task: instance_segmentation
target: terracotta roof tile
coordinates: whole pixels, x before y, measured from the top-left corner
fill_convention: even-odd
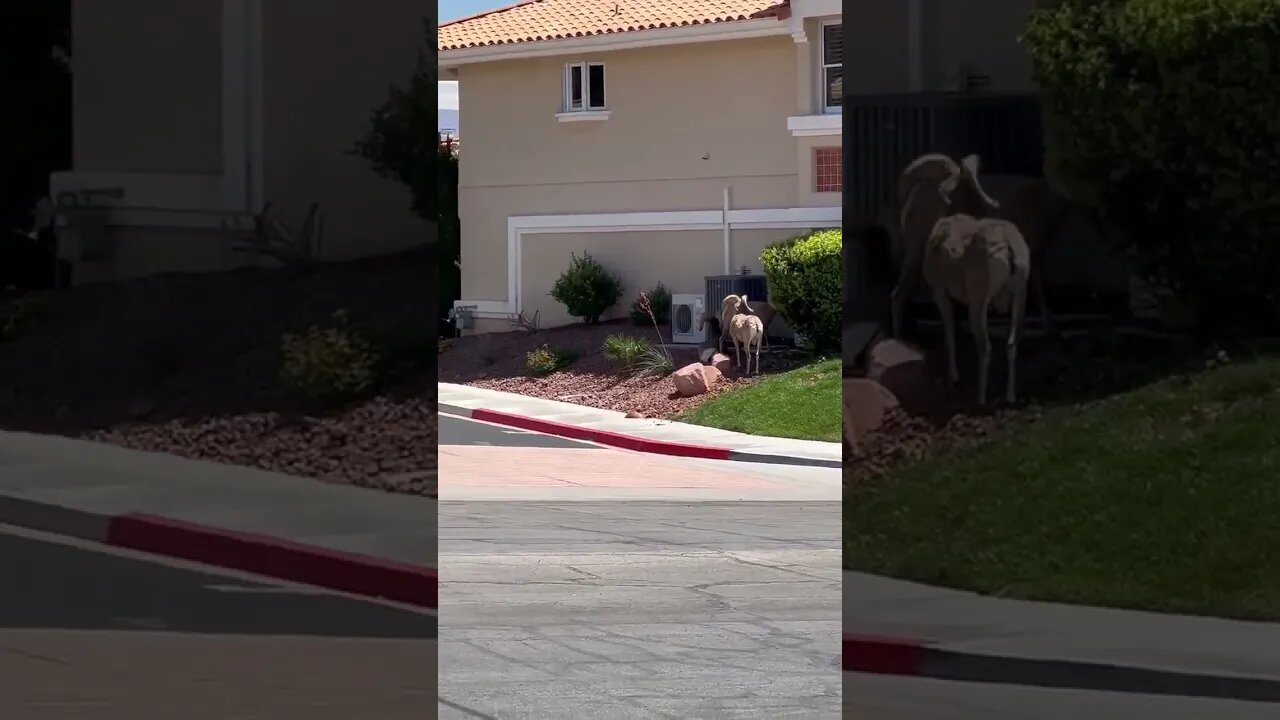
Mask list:
[[[446,23],[439,27],[438,50],[445,50],[504,44],[510,44],[701,24],[736,21],[777,15],[778,11],[789,4],[789,0],[526,0],[518,4]]]

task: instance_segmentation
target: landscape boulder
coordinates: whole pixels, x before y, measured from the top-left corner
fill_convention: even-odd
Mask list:
[[[897,400],[905,411],[914,415],[927,414],[935,402],[933,377],[926,358],[920,351],[901,341],[894,339],[885,339],[878,342],[867,351],[867,367],[866,378],[874,381],[889,391]]]
[[[843,420],[846,439],[861,438],[879,429],[889,411],[899,406],[899,401],[891,392],[876,381],[865,378],[844,378],[842,389]]]
[[[673,377],[673,381],[678,394],[684,397],[693,397],[707,392],[714,380],[705,369],[710,367],[697,362],[685,366],[676,371]]]
[[[720,353],[716,353],[712,355],[708,364],[718,370],[722,375],[728,373],[733,366],[733,360],[725,354]]]

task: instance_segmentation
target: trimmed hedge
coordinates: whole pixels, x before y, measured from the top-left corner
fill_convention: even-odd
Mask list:
[[[774,244],[764,250],[761,259],[769,290],[768,300],[794,330],[803,336],[810,347],[819,352],[839,348],[843,315],[843,265],[841,229],[825,229]]]
[[[1042,89],[1057,172],[1075,197],[1096,209],[1104,222],[1115,230],[1113,241],[1143,276],[1171,289],[1183,312],[1206,334],[1280,331],[1280,287],[1274,275],[1280,264],[1280,23],[1280,4],[1272,0],[1065,0],[1035,12],[1023,39],[1033,58],[1035,78]]]

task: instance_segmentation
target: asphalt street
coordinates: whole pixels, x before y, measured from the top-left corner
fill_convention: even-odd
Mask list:
[[[481,493],[443,471],[439,521],[441,590],[440,718],[631,720],[635,718],[837,718],[840,713],[840,530],[838,470],[677,459],[627,452],[442,416],[441,451],[469,457],[475,475],[485,471],[489,483],[500,483],[491,470],[499,463],[514,486],[523,470],[534,476],[513,500],[504,498],[490,485]],[[659,499],[618,500],[613,491],[648,486]],[[770,488],[768,501],[740,500],[766,486]],[[550,501],[537,499],[553,482],[564,482]],[[694,482],[708,500],[678,494]],[[788,498],[787,488],[808,488]]]
[[[1060,720],[1227,720],[1268,720],[1278,717],[1275,704],[1201,699],[1196,698],[1040,688],[1002,684],[970,683],[846,673],[844,688],[844,719],[849,720]]]
[[[538,448],[583,449],[599,449],[599,445],[480,422],[457,416],[443,414],[439,415],[439,431],[440,445],[451,445]]]
[[[305,718],[309,720],[424,717],[434,703],[436,618],[432,614],[254,578],[68,540],[0,525],[0,717],[27,720],[177,718]]]

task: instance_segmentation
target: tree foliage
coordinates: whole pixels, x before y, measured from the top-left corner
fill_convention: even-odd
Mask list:
[[[1066,0],[1049,4],[1035,13],[1024,36],[1050,120],[1048,129],[1058,168],[1076,198],[1092,205],[1115,232],[1115,240],[1144,276],[1170,289],[1203,331],[1272,332],[1280,328],[1280,288],[1273,273],[1280,267],[1280,43],[1280,4],[1272,0]]]

